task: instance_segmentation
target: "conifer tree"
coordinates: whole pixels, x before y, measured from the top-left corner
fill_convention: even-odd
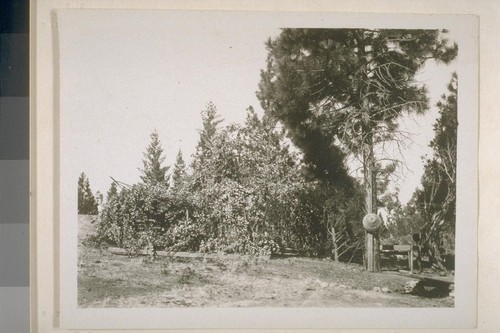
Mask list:
[[[203,126],[202,130],[200,132],[200,137],[197,145],[195,154],[192,165],[193,169],[196,171],[203,165],[205,160],[211,156],[211,147],[214,138],[217,132],[218,126],[223,120],[217,112],[216,106],[211,102],[209,102],[205,110],[203,110],[201,114]]]
[[[183,180],[183,179],[186,175],[186,168],[185,161],[184,161],[181,149],[179,149],[174,166],[173,175],[172,173],[173,188],[176,189],[179,187]]]
[[[78,180],[78,214],[83,214],[94,215],[98,213],[98,204],[94,195],[91,190],[89,181],[86,175],[82,172]]]
[[[107,193],[107,196],[106,200],[108,201],[112,198],[116,196],[118,194],[118,190],[117,187],[116,182],[113,181],[110,186],[110,188]]]
[[[339,187],[349,188],[349,178],[343,161],[347,153],[357,156],[363,165],[363,179],[365,194],[365,213],[377,213],[377,184],[375,147],[391,140],[398,140],[398,119],[405,113],[424,113],[428,108],[428,99],[426,95],[426,87],[415,80],[415,76],[429,58],[447,64],[457,56],[457,44],[451,45],[444,36],[445,31],[429,30],[355,29],[283,29],[278,37],[267,42],[268,52],[267,69],[262,72],[258,96],[265,111],[284,123],[296,145],[302,149],[306,161],[312,165],[317,177],[324,179]],[[378,256],[376,252],[373,271],[380,270]],[[374,239],[373,248],[378,249],[378,240]]]
[[[168,186],[168,177],[167,172],[169,167],[161,166],[165,159],[163,155],[163,148],[162,148],[158,133],[155,129],[150,136],[151,141],[144,154],[143,165],[143,169],[140,169],[142,175],[140,176],[142,180],[145,184],[152,185],[162,184],[163,185]]]

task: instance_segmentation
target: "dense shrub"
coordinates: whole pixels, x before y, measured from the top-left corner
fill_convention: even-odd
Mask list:
[[[306,255],[327,255],[331,245],[325,221],[326,202],[333,192],[324,191],[320,182],[311,180],[307,175],[299,154],[289,150],[284,132],[277,130],[276,124],[267,119],[261,120],[250,108],[245,125],[231,125],[222,129],[217,128],[219,121],[212,104],[203,116],[204,129],[200,132],[200,140],[191,165],[191,170],[186,170],[181,155],[176,161],[173,186],[159,182],[147,182],[134,185],[108,197],[101,214],[98,236],[101,242],[126,248],[132,255],[145,247],[154,250],[218,252],[264,255],[276,254],[288,248]]]
[[[98,227],[98,236],[101,242],[126,248],[131,253],[136,253],[139,249],[148,248],[152,250],[163,249],[165,245],[166,232],[183,216],[183,206],[169,191],[166,187],[160,184],[152,185],[138,184],[128,188],[122,189],[119,193],[109,198],[103,209]]]
[[[193,220],[187,218],[181,220],[176,224],[171,227],[164,235],[164,242],[163,244],[166,249],[172,251],[186,251],[197,252],[204,239],[203,235],[197,224],[194,223]]]
[[[195,219],[206,237],[202,243],[200,251],[219,251],[269,255],[290,247],[305,254],[316,255],[321,254],[327,242],[327,233],[322,222],[322,202],[315,197],[311,199],[309,195],[316,185],[306,181],[303,166],[298,155],[289,151],[283,133],[276,130],[275,124],[260,120],[250,108],[245,126],[233,125],[218,131],[211,131],[212,135],[204,141],[204,145],[197,150],[191,192],[197,207]]]

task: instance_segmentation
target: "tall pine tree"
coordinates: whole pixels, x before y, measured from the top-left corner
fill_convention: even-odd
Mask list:
[[[180,186],[183,180],[186,175],[186,168],[185,161],[184,161],[181,149],[179,149],[174,166],[172,177],[173,184],[173,188],[176,189]]]
[[[98,213],[98,204],[94,195],[91,190],[89,181],[87,177],[83,171],[78,180],[78,214],[82,214],[95,215]]]
[[[200,133],[200,137],[196,149],[195,155],[192,164],[192,166],[195,172],[203,165],[206,159],[210,158],[211,154],[211,150],[212,142],[218,130],[218,126],[223,120],[217,112],[216,106],[210,101],[207,105],[206,109],[201,112],[202,121],[203,127]]]
[[[168,186],[168,176],[167,174],[169,167],[161,166],[165,159],[163,155],[163,148],[162,148],[158,133],[155,129],[150,136],[151,141],[144,154],[143,165],[143,169],[140,169],[142,175],[140,176],[143,182],[148,185],[155,185],[159,184],[163,185]]]
[[[305,159],[311,165],[317,176],[339,187],[349,187],[349,180],[343,159],[347,153],[358,156],[363,165],[363,175],[365,195],[365,213],[377,213],[377,184],[375,147],[391,140],[398,140],[398,119],[405,113],[422,113],[429,109],[425,86],[415,81],[415,76],[429,58],[448,64],[457,55],[457,46],[449,43],[439,30],[342,29],[284,29],[278,37],[267,42],[268,54],[267,69],[262,72],[258,96],[265,111],[283,122],[289,131],[293,142],[303,150]],[[367,261],[375,264],[369,270],[380,271],[378,251]],[[378,249],[378,240],[367,234],[367,240],[373,248]]]

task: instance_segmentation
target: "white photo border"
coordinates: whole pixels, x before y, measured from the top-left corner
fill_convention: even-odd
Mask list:
[[[35,318],[32,327],[75,329],[179,329],[300,328],[304,329],[339,328],[470,328],[476,325],[477,271],[477,225],[465,221],[477,221],[477,173],[477,157],[479,104],[478,85],[478,18],[470,15],[427,15],[395,14],[262,12],[263,15],[278,15],[282,18],[292,18],[287,27],[306,27],[308,18],[316,20],[321,17],[335,22],[330,28],[361,27],[368,21],[370,27],[391,28],[455,28],[464,30],[463,40],[459,41],[459,135],[457,189],[457,251],[455,308],[419,309],[316,308],[210,309],[80,309],[76,303],[76,227],[59,222],[65,220],[76,221],[76,193],[73,182],[67,180],[74,178],[65,161],[64,139],[58,136],[64,123],[59,124],[58,101],[60,97],[57,88],[57,28],[54,24],[58,12],[68,6],[68,2],[41,3],[36,12],[36,69],[32,86],[37,94],[33,97],[36,114],[32,114],[32,146],[32,191],[35,202],[32,211],[32,246],[32,281],[35,288],[32,307]],[[130,8],[130,2],[103,1],[102,8]],[[51,70],[39,70],[45,65],[51,65]],[[148,9],[162,9],[145,3]],[[39,44],[40,40],[50,40],[49,44]],[[47,86],[45,78],[54,84]],[[70,2],[78,7],[82,3]],[[473,110],[466,113],[461,110]],[[59,244],[51,248],[50,244]]]

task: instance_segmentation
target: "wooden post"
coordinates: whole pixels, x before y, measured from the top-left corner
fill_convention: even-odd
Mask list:
[[[375,214],[371,213],[366,215],[363,219],[363,225],[366,231],[365,238],[365,247],[366,269],[370,272],[381,272],[380,261],[380,251],[379,230],[382,224],[380,217]]]
[[[372,215],[377,216],[377,201],[376,172],[375,161],[373,149],[373,141],[371,136],[366,140],[368,140],[364,145],[363,154],[364,174],[365,206],[367,215]],[[365,236],[365,247],[366,269],[370,272],[381,272],[380,263],[380,245],[378,229],[374,230],[369,230],[365,227],[368,231]]]
[[[381,272],[380,263],[380,249],[379,251],[380,244],[379,237],[378,233],[372,233],[366,232],[366,251],[367,267],[366,267],[369,272]]]
[[[375,265],[376,261],[374,255],[375,255],[374,244],[374,235],[370,233],[366,232],[366,251],[367,269],[368,271],[373,272],[375,271]]]

